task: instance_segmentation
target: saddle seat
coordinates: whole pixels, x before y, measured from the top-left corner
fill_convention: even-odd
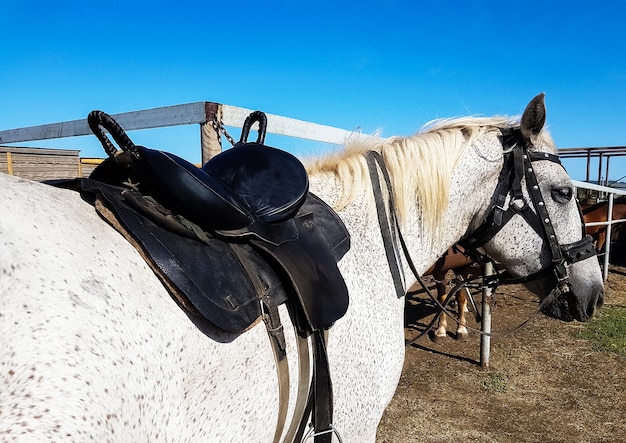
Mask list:
[[[258,236],[273,238],[278,227],[269,228],[264,224],[279,224],[294,217],[308,195],[308,179],[306,171],[298,159],[284,151],[254,143],[246,143],[220,153],[200,168],[171,153],[135,146],[140,157],[152,172],[152,177],[160,193],[170,206],[204,228],[229,236],[244,235],[249,232],[257,231]]]

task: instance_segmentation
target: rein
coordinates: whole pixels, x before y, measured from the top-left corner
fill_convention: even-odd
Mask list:
[[[490,276],[481,276],[458,282],[448,294],[443,304],[432,293],[428,287],[424,284],[423,279],[417,278],[422,288],[433,302],[440,310],[433,318],[424,330],[417,335],[406,342],[404,346],[410,346],[423,336],[429,332],[441,315],[445,315],[457,323],[460,321],[452,314],[448,311],[448,304],[456,294],[456,293],[465,288],[470,288],[479,289],[487,287],[491,288],[495,291],[498,286],[516,284],[514,281],[510,280],[499,281],[497,274]],[[558,298],[562,294],[556,287],[542,300],[536,310],[522,323],[507,331],[501,332],[487,332],[465,325],[465,328],[478,334],[491,337],[502,337],[510,335],[517,332],[529,324],[533,318]],[[473,284],[471,281],[481,279],[484,281],[479,285]],[[473,306],[475,306],[471,293],[468,293]]]
[[[402,246],[405,257],[413,273],[417,276],[414,265],[411,259],[402,236],[397,218],[395,214],[393,196],[389,174],[381,154],[375,151],[367,151],[366,158],[374,195],[379,225],[389,268],[392,276],[397,297],[400,298],[405,295],[404,278],[403,272],[399,265],[400,261],[399,255],[397,249],[397,240],[398,238]],[[381,171],[387,188],[388,197],[389,215],[388,217],[379,180],[378,167]]]

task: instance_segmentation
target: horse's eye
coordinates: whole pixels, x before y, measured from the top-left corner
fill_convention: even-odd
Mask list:
[[[569,187],[563,187],[559,188],[554,188],[551,193],[553,200],[559,203],[566,203],[570,201],[573,195],[573,189]]]

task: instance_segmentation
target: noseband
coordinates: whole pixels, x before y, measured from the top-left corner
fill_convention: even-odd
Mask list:
[[[569,290],[567,267],[574,263],[584,260],[595,255],[591,237],[586,234],[581,212],[582,239],[576,242],[564,245],[559,244],[556,234],[549,215],[532,164],[536,161],[549,161],[561,165],[558,155],[530,150],[533,146],[531,141],[522,135],[520,128],[501,128],[503,146],[508,149],[504,156],[504,163],[497,186],[492,197],[492,208],[481,225],[459,243],[468,251],[475,251],[489,241],[516,215],[521,215],[524,219],[548,245],[551,261],[547,266],[532,274],[521,278],[498,278],[499,283],[524,283],[540,277],[552,271],[557,279],[558,292],[563,293]],[[532,202],[532,208],[522,191],[522,183],[525,179],[526,188]],[[509,196],[509,204],[505,210],[505,204]]]

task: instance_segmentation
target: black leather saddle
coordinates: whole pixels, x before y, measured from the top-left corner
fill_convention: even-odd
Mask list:
[[[264,145],[266,117],[262,112],[255,111],[246,119],[240,141],[231,149],[219,154],[200,168],[171,153],[134,145],[112,118],[101,111],[93,111],[88,120],[91,128],[103,143],[110,143],[103,130],[103,124],[126,153],[141,163],[145,170],[150,171],[151,181],[166,205],[208,230],[236,231],[245,230],[253,224],[275,224],[294,217],[308,194],[308,175],[299,160],[287,152]],[[259,122],[259,135],[256,143],[247,143],[247,138],[251,127],[255,122]]]
[[[348,304],[347,289],[336,264],[349,248],[349,235],[338,216],[323,202],[308,192],[308,176],[301,162],[289,153],[264,145],[266,116],[257,110],[246,119],[239,143],[216,156],[200,168],[171,153],[134,145],[116,121],[102,111],[92,111],[87,119],[91,128],[110,156],[82,183],[82,192],[100,197],[137,242],[145,255],[151,256],[160,276],[176,287],[201,315],[223,329],[239,333],[260,315],[258,299],[259,287],[274,297],[277,303],[293,297],[299,330],[305,333],[329,327],[346,312]],[[257,142],[246,142],[253,123],[260,124]],[[122,150],[117,150],[107,136],[105,129]]]

